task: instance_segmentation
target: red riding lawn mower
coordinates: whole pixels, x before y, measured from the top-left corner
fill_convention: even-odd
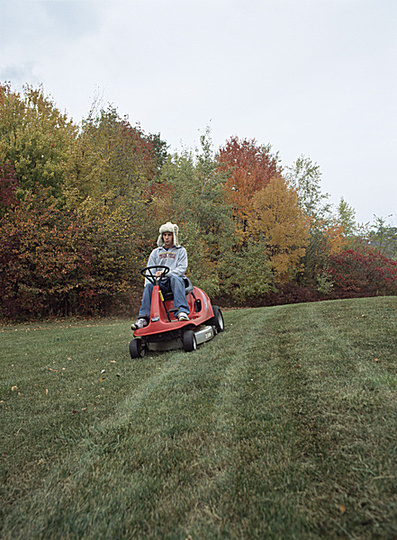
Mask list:
[[[154,285],[152,294],[150,319],[148,325],[133,332],[134,338],[130,343],[129,347],[131,358],[142,358],[149,351],[161,351],[177,349],[182,349],[187,352],[196,350],[198,345],[210,340],[219,332],[224,331],[224,320],[220,308],[212,305],[210,300],[206,293],[199,288],[193,286],[189,278],[184,278],[186,288],[185,292],[190,311],[189,320],[179,321],[176,316],[176,311],[172,293],[163,293],[160,288],[160,283],[169,272],[169,268],[165,266],[150,266],[143,269],[140,273]],[[157,270],[164,271],[160,277],[154,276]]]

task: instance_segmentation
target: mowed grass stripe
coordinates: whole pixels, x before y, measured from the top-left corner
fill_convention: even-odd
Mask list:
[[[208,537],[328,537],[345,536],[394,538],[395,532],[395,458],[396,413],[395,357],[390,343],[395,342],[396,299],[375,299],[238,311],[226,313],[227,331],[189,356],[181,352],[153,356],[132,365],[124,357],[126,350],[112,334],[107,350],[121,375],[116,381],[105,379],[102,399],[111,399],[108,410],[96,399],[97,385],[86,385],[96,408],[84,421],[54,424],[63,430],[62,438],[50,437],[49,456],[61,439],[65,447],[47,468],[42,482],[27,482],[31,489],[15,496],[5,515],[4,537],[155,537],[183,538]],[[84,371],[86,378],[98,364],[92,357]],[[372,344],[361,349],[357,334],[365,335]],[[123,323],[113,329],[124,338]],[[82,333],[75,347],[84,349]],[[385,326],[389,333],[386,340],[382,337]],[[95,342],[100,335],[90,330]],[[375,362],[372,351],[382,357]]]
[[[311,520],[310,529],[322,534],[324,525],[328,535],[334,522],[343,534],[350,528],[373,525],[372,532],[381,528],[384,518],[395,513],[395,476],[396,456],[394,440],[396,435],[396,397],[394,385],[381,385],[376,389],[369,383],[377,370],[378,376],[393,365],[395,374],[395,354],[382,356],[383,367],[375,362],[375,356],[383,347],[384,340],[381,333],[374,330],[373,316],[377,309],[375,300],[371,311],[367,312],[365,325],[358,329],[357,322],[364,320],[358,310],[360,303],[340,303],[341,314],[330,316],[329,305],[325,303],[320,306],[309,304],[298,309],[305,325],[311,332],[303,331],[301,317],[294,319],[294,307],[284,312],[286,320],[279,320],[276,340],[280,393],[285,399],[285,414],[283,420],[292,428],[286,440],[291,446],[291,463],[299,464],[296,477],[308,480],[300,502],[305,514]],[[372,355],[362,354],[356,345],[358,331],[364,341],[369,333],[374,337]],[[383,489],[390,494],[390,501],[378,505],[379,494]],[[396,344],[396,326],[389,337]],[[283,339],[287,328],[288,339]]]

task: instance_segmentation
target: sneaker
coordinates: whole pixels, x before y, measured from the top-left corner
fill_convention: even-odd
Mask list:
[[[189,319],[189,317],[187,313],[183,312],[179,312],[177,316],[179,321],[188,321]]]
[[[142,317],[139,317],[135,323],[131,324],[131,329],[134,330],[140,329],[148,325],[148,323],[146,319]]]

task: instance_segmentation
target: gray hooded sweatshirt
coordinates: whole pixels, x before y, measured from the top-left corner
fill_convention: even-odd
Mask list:
[[[167,276],[175,276],[184,277],[188,266],[188,258],[186,249],[180,245],[167,249],[163,246],[156,248],[152,251],[149,257],[147,266],[154,266],[159,265],[166,266],[171,269]],[[147,279],[145,279],[145,285],[149,283]]]

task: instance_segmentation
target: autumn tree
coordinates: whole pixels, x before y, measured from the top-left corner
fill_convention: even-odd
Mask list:
[[[43,191],[28,195],[0,221],[0,315],[15,318],[33,317],[54,315],[105,314],[119,299],[127,303],[127,297],[134,292],[134,284],[131,278],[137,272],[136,257],[127,244],[119,241],[119,232],[123,230],[121,221],[97,218],[88,223],[77,213],[57,208],[56,199]]]
[[[22,96],[12,91],[9,85],[0,86],[0,163],[9,163],[13,166],[19,186],[19,196],[39,190],[43,187],[49,188],[48,193],[60,198],[62,194],[62,186],[68,173],[68,164],[70,160],[70,151],[77,133],[77,127],[68,119],[66,114],[61,113],[50,98],[45,96],[42,88],[36,89],[26,85]]]
[[[268,185],[272,177],[281,171],[278,155],[272,155],[270,145],[259,145],[254,139],[250,140],[246,139],[241,140],[236,137],[231,137],[219,151],[218,160],[220,172],[226,175],[225,196],[227,202],[231,205],[236,226],[236,231],[242,239],[247,229],[247,212],[254,194]]]
[[[139,265],[143,266],[145,259],[145,252],[149,249],[150,225],[159,206],[159,196],[166,193],[159,179],[166,155],[166,144],[161,140],[159,135],[146,135],[138,124],[134,128],[126,117],[121,118],[114,107],[110,106],[96,113],[92,111],[83,123],[82,130],[73,149],[74,166],[65,185],[65,196],[68,208],[78,212],[87,222],[100,220],[104,227],[103,233],[116,238],[118,243],[139,254]],[[111,230],[110,224],[119,223],[118,231]],[[140,280],[137,272],[131,279]]]
[[[80,133],[40,90],[26,89],[23,97],[14,93],[7,84],[0,91],[0,194],[1,240],[3,302],[21,312],[31,309],[40,314],[48,308],[56,312],[64,305],[67,312],[102,310],[124,292],[133,290],[143,260],[142,247],[145,243],[146,210],[149,206],[164,160],[165,145],[158,136],[146,136],[139,127],[133,127],[112,108],[102,112],[98,117],[90,117],[83,125]],[[14,205],[18,199],[21,204],[18,208]]]
[[[298,267],[300,260],[303,256],[309,241],[310,219],[300,207],[296,191],[289,187],[281,176],[277,175],[272,178],[267,186],[253,195],[251,214],[248,221],[250,230],[253,237],[265,240],[271,267],[278,281],[287,281],[291,278]]]
[[[101,110],[98,116],[90,116],[83,123],[82,130],[74,147],[74,166],[66,185],[69,204],[75,206],[89,199],[93,204],[102,206],[107,205],[111,208],[127,201],[132,202],[146,197],[154,176],[160,166],[161,159],[155,151],[153,142],[147,139],[139,126],[132,127],[127,118],[120,118],[116,109],[109,106],[107,110]]]

